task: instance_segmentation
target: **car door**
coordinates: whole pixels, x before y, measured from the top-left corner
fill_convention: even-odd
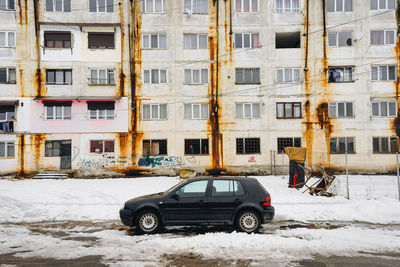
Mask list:
[[[164,217],[165,221],[170,222],[199,222],[206,221],[204,204],[208,185],[208,180],[197,180],[186,184],[175,190],[166,196],[163,207],[164,211]]]
[[[207,217],[209,222],[229,221],[231,220],[237,207],[246,200],[247,195],[242,184],[238,180],[228,179],[214,179],[212,182],[210,193],[207,199],[206,211]]]

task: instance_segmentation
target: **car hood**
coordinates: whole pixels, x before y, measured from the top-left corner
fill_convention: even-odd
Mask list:
[[[162,197],[163,197],[163,192],[159,192],[161,193],[150,194],[148,195],[144,195],[139,197],[133,198],[125,202],[125,205],[128,206],[134,206],[141,202],[145,201],[149,201],[153,200],[156,201]]]

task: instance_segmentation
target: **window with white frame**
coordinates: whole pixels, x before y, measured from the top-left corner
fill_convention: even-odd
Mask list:
[[[144,120],[158,120],[167,119],[167,104],[143,104],[143,111],[142,115]]]
[[[15,156],[15,145],[14,141],[1,141],[0,144],[0,158],[14,158]]]
[[[391,101],[373,101],[372,104],[372,116],[377,117],[393,117],[397,116],[397,102],[393,100]]]
[[[350,118],[354,117],[353,104],[353,102],[329,102],[329,118]]]
[[[285,119],[300,118],[302,117],[301,110],[301,102],[277,102],[276,105],[276,114],[278,119]]]
[[[141,12],[144,13],[165,13],[166,11],[166,0],[141,0]]]
[[[352,10],[352,0],[327,0],[327,11],[330,12],[351,12]]]
[[[235,34],[235,38],[234,47],[237,48],[259,48],[259,34],[257,33],[237,33]]]
[[[236,74],[235,80],[236,84],[259,84],[260,82],[260,69],[258,68],[236,68],[235,72]]]
[[[300,13],[301,9],[300,8],[300,0],[276,0],[275,3],[276,3],[276,7],[275,9],[277,13]]]
[[[10,121],[14,121],[15,119],[15,106],[13,105],[0,105],[0,122]]]
[[[15,45],[16,39],[15,41],[16,35],[14,31],[0,31],[0,47],[15,47]]]
[[[72,84],[72,70],[70,69],[47,69],[46,72],[46,83],[49,84],[55,84],[59,85]]]
[[[370,32],[371,45],[391,45],[395,44],[395,31],[393,30],[375,30]]]
[[[206,34],[184,34],[184,49],[207,49],[208,47],[208,35]]]
[[[15,10],[15,0],[0,0],[0,11],[2,11]]]
[[[397,80],[397,73],[396,66],[394,65],[384,65],[380,66],[372,66],[371,69],[371,80],[374,81],[393,81]]]
[[[276,72],[277,74],[277,83],[299,83],[300,81],[300,68],[278,68]]]
[[[354,80],[353,74],[354,72],[354,67],[329,67],[328,70],[329,78],[329,82],[333,83],[346,82],[353,82]]]
[[[373,144],[373,153],[394,153],[398,152],[398,137],[374,137],[372,138]]]
[[[208,69],[184,69],[184,84],[208,84]]]
[[[90,84],[94,84],[97,85],[101,84],[110,85],[114,85],[115,83],[114,69],[103,69],[91,68],[90,71]]]
[[[350,31],[343,31],[339,32],[328,32],[328,46],[331,47],[351,47],[352,45],[352,32]]]
[[[145,49],[166,49],[167,47],[166,34],[142,34],[142,48]]]
[[[148,84],[166,84],[167,82],[167,70],[165,69],[146,69],[144,70],[143,83]]]
[[[395,0],[370,0],[370,10],[380,10],[391,9],[395,9]]]
[[[112,120],[114,119],[115,109],[115,101],[89,101],[87,102],[88,106],[89,116],[90,120]]]
[[[49,12],[71,12],[71,0],[46,0],[46,11]]]
[[[114,153],[115,140],[90,140],[90,153],[96,153],[100,154],[107,153]]]
[[[114,0],[89,0],[89,11],[92,12],[104,12],[113,13],[114,11]]]
[[[346,152],[349,153],[355,153],[355,146],[354,137],[332,137],[334,138],[330,138],[330,153],[335,154],[345,154]]]
[[[71,110],[72,102],[70,101],[46,101],[44,102],[45,112],[45,116],[46,120],[70,120],[71,118]]]
[[[235,0],[235,12],[238,13],[252,13],[259,12],[259,0]]]
[[[0,84],[15,84],[16,82],[16,69],[14,68],[0,68]]]
[[[184,11],[182,12],[189,14],[208,14],[208,1],[210,0],[184,0]]]
[[[208,119],[209,117],[209,107],[208,103],[194,103],[190,104],[184,104],[184,118],[187,119]]]
[[[236,103],[236,118],[260,118],[260,104],[258,103]]]

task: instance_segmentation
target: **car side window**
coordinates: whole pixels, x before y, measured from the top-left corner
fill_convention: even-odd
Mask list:
[[[180,196],[178,197],[204,197],[206,192],[208,180],[202,180],[200,181],[195,181],[188,184],[187,184],[176,191],[176,194]]]
[[[245,193],[244,189],[240,182],[235,180],[214,180],[213,183],[211,196],[216,196],[214,197],[223,196],[237,196],[244,195]]]

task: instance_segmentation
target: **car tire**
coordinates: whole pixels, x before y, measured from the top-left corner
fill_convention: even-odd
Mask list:
[[[159,214],[157,212],[150,210],[146,210],[142,212],[141,212],[137,218],[136,221],[136,232],[140,234],[153,234],[158,232],[162,227],[162,222],[161,222]]]
[[[254,233],[258,232],[261,226],[261,221],[260,217],[257,212],[250,210],[246,210],[239,213],[235,220],[236,230],[239,232]]]

